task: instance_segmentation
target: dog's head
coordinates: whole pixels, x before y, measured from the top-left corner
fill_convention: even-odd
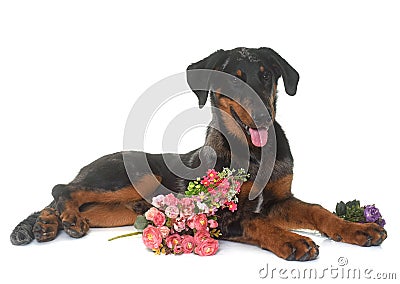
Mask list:
[[[202,77],[203,83],[207,86],[207,90],[198,90],[194,87],[199,79],[198,76],[187,74],[188,83],[198,97],[200,107],[203,107],[209,95],[212,106],[221,110],[220,114],[228,131],[233,135],[238,137],[242,137],[241,133],[246,132],[248,142],[251,141],[254,146],[259,147],[265,146],[268,135],[268,128],[273,122],[275,118],[276,106],[277,83],[279,78],[283,78],[286,93],[292,96],[296,94],[297,87],[299,76],[295,69],[288,64],[282,57],[273,50],[269,48],[250,49],[248,48],[237,48],[232,50],[218,50],[206,58],[189,66],[187,70],[207,69],[219,71],[233,75],[221,80],[213,81],[212,76],[206,77]],[[250,87],[256,94],[257,100],[243,92],[243,86]],[[226,116],[230,116],[228,120]]]

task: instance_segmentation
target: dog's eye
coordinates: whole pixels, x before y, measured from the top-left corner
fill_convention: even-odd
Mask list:
[[[263,72],[262,74],[262,78],[265,80],[269,80],[271,77],[271,73],[269,72]]]

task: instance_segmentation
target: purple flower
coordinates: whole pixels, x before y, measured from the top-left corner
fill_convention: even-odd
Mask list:
[[[376,222],[379,226],[384,227],[384,226],[386,223],[386,222],[383,218],[379,218],[377,222]]]
[[[364,216],[366,220],[366,222],[372,222],[370,223],[376,222],[380,218],[382,217],[380,213],[378,208],[377,208],[373,205],[366,205],[364,211]]]

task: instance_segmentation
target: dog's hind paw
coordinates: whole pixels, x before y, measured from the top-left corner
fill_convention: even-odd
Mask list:
[[[70,236],[74,238],[78,238],[82,237],[88,232],[89,228],[88,220],[82,218],[78,212],[70,211],[64,211],[61,215],[61,219],[63,227],[66,233]]]
[[[54,209],[50,208],[46,208],[41,211],[33,227],[33,233],[36,240],[40,242],[44,242],[54,240],[57,235],[61,224],[57,213]]]

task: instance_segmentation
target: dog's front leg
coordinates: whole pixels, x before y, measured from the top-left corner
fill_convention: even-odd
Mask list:
[[[381,244],[386,239],[387,235],[386,231],[380,226],[374,223],[356,223],[343,220],[319,205],[306,203],[295,198],[290,198],[271,209],[269,217],[275,220],[279,220],[280,226],[289,229],[309,229],[316,230],[336,241],[339,241],[362,246],[376,246]]]
[[[279,226],[279,224],[268,218],[254,215],[252,218],[247,219],[242,222],[243,235],[239,237],[229,239],[231,240],[256,245],[272,252],[283,259],[290,260],[304,261],[316,259],[319,253],[318,247],[312,239],[292,232]]]
[[[270,251],[282,258],[288,260],[297,260],[301,261],[312,260],[318,257],[319,251],[318,247],[310,238],[302,236],[292,232],[286,228],[281,226],[281,222],[280,218],[270,218],[268,213],[264,211],[270,206],[263,207],[262,202],[259,206],[261,213],[255,213],[254,210],[248,211],[241,211],[244,217],[239,221],[223,224],[226,228],[226,236],[222,235],[224,239],[256,245],[262,248]],[[290,191],[292,179],[291,175],[270,183],[266,186],[265,196],[273,197],[277,200],[278,204],[283,201],[292,196]],[[249,203],[248,197],[251,190],[256,185],[251,182],[245,182],[242,186],[239,196],[239,201],[238,208],[254,208]]]

